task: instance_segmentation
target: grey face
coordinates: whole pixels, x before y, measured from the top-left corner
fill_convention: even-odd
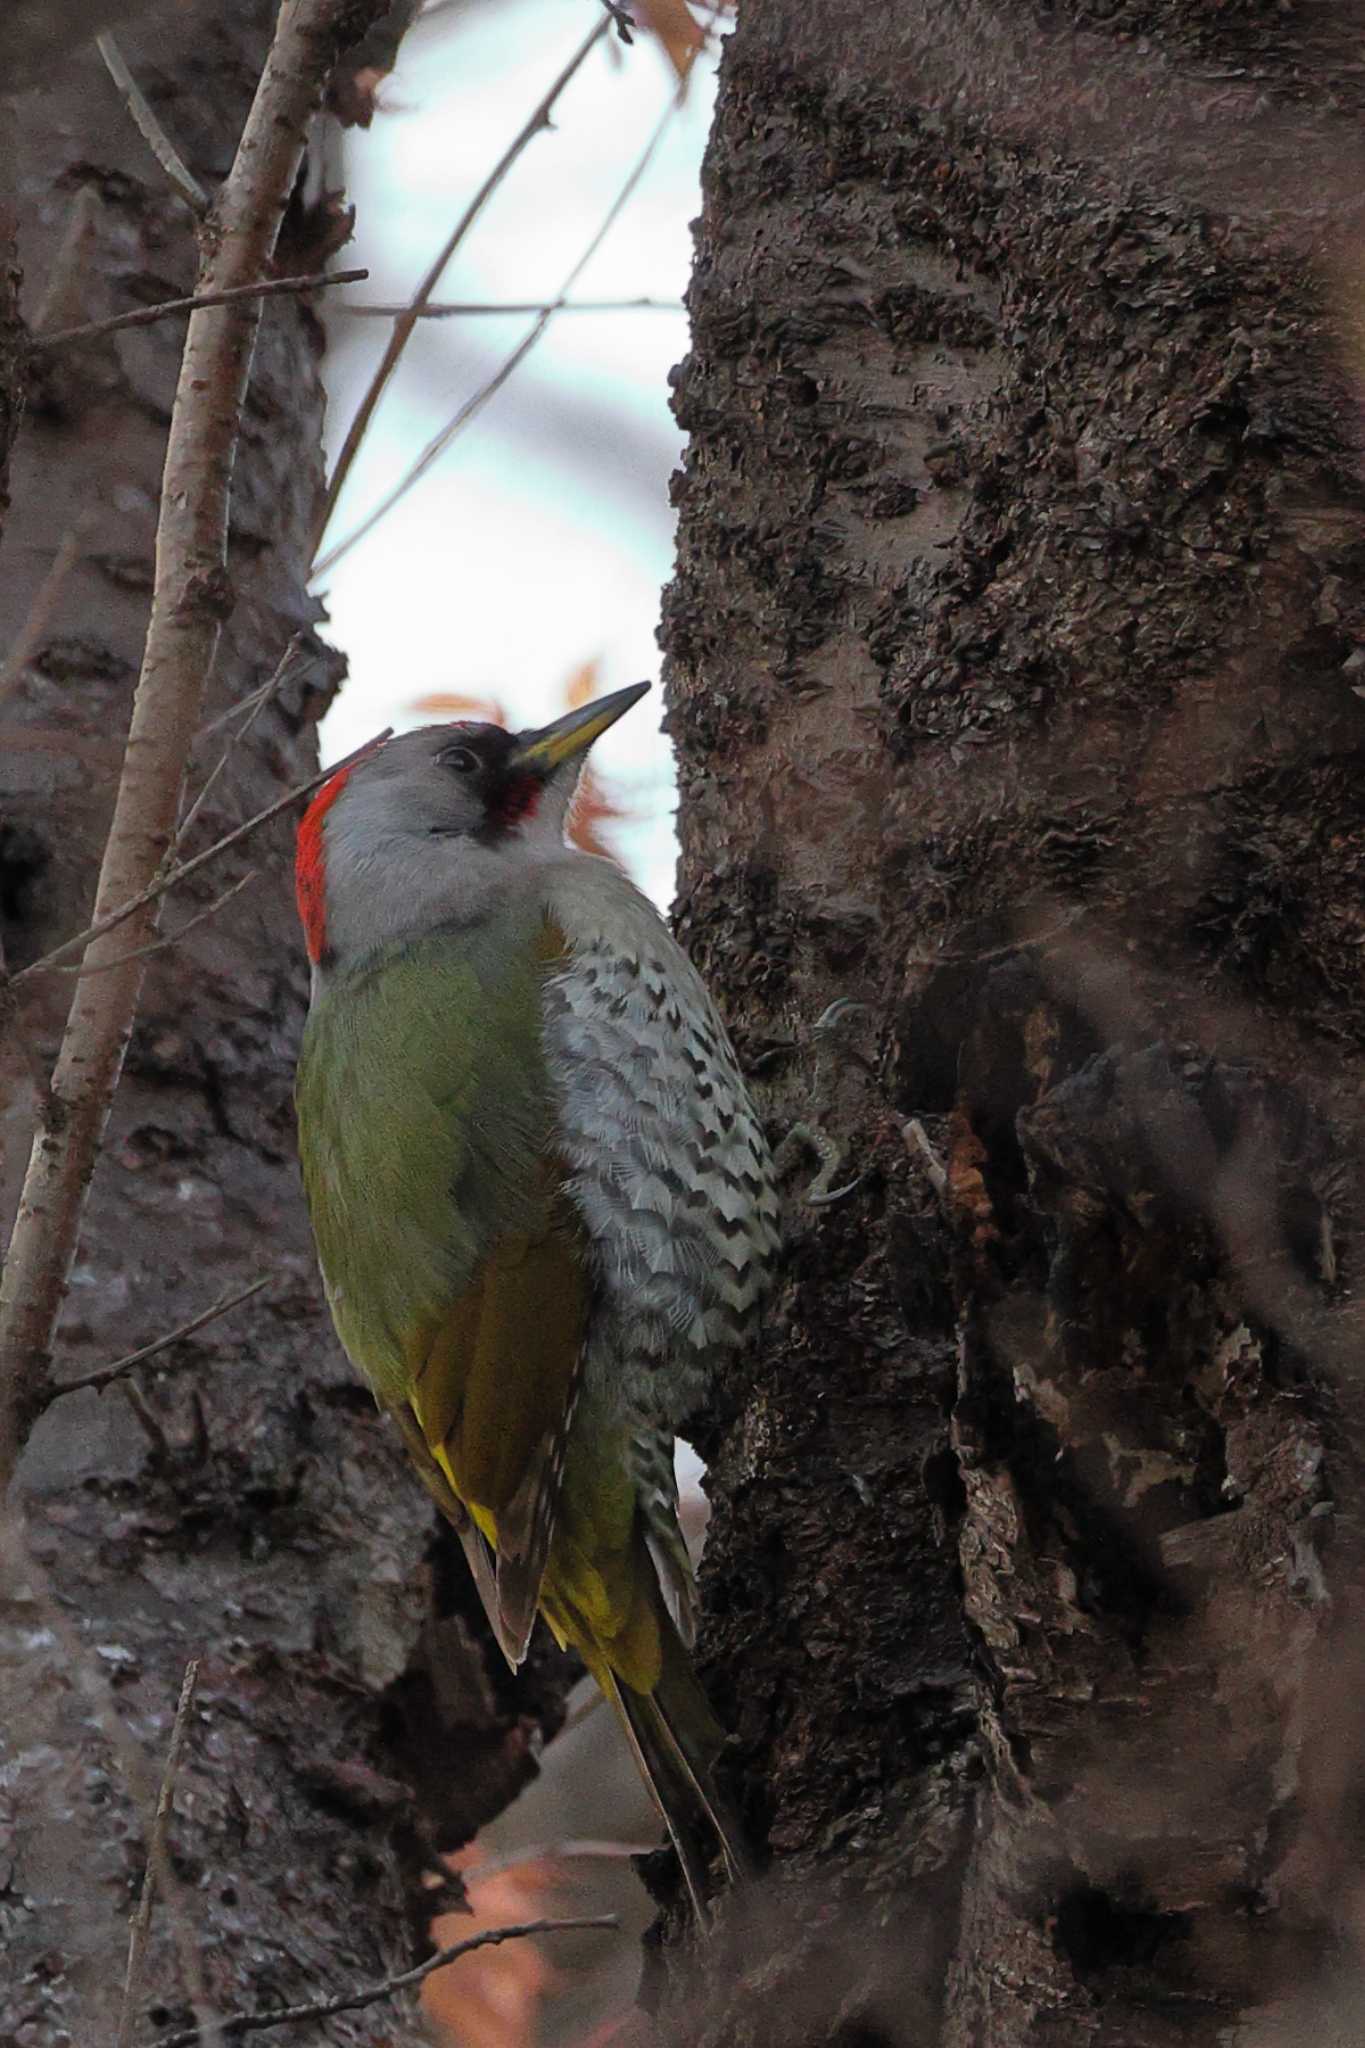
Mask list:
[[[311,898],[321,881],[324,916],[307,911],[318,988],[336,967],[367,959],[382,945],[438,929],[476,928],[520,889],[544,892],[548,868],[566,860],[594,860],[565,846],[565,823],[588,748],[650,687],[642,682],[578,708],[541,730],[512,734],[491,725],[464,723],[430,726],[388,741],[377,752],[358,761],[321,808],[321,855],[306,887]]]
[[[368,956],[385,943],[440,928],[476,927],[543,862],[565,857],[564,816],[581,767],[581,757],[538,761],[529,768],[522,757],[528,738],[485,724],[432,725],[387,741],[377,753],[356,763],[323,820],[326,948],[317,963],[320,976]]]
[[[545,787],[543,778],[513,764],[517,738],[498,727],[477,722],[427,726],[388,741],[375,756],[355,767],[346,795],[347,803],[383,821],[388,832],[417,837],[495,840],[535,814]]]

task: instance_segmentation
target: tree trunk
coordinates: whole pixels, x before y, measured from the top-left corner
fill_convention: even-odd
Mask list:
[[[708,1679],[736,1734],[736,1785],[773,1863],[711,1971],[705,2015],[680,1977],[673,2011],[688,2042],[1252,2048],[1360,2034],[1359,1674],[1364,1484],[1359,1354],[1361,877],[1365,862],[1365,506],[1354,445],[1362,317],[1360,8],[1018,7],[753,0],[726,48],[676,411],[691,435],[665,632],[682,791],[682,934],[722,999],[777,1134],[818,1123],[844,1155],[822,1184],[855,1191],[813,1207],[791,1179],[788,1273],[762,1355],[726,1388],[701,1434],[716,1501],[706,1570]]]
[[[23,333],[19,310],[20,279],[17,262],[17,221],[11,208],[0,202],[0,536],[9,506],[9,458],[22,410],[24,388]],[[4,132],[0,127],[0,142]]]
[[[418,1881],[434,1840],[459,1842],[530,1773],[529,1741],[559,1712],[559,1681],[548,1658],[514,1688],[470,1620],[476,1604],[399,1453],[335,1347],[325,1315],[294,1168],[291,1074],[308,988],[290,890],[291,826],[284,818],[169,900],[171,932],[255,868],[251,886],[149,962],[142,1009],[90,1204],[59,1343],[57,1377],[71,1379],[157,1337],[261,1274],[268,1288],[121,1388],[59,1397],[36,1425],[22,1470],[28,1562],[9,1545],[0,1597],[0,1746],[7,1835],[0,1900],[0,2039],[28,2045],[115,2038],[128,1921],[146,1863],[145,1829],[187,1660],[203,1660],[169,1837],[175,1890],[156,1910],[137,2033],[188,2022],[192,1995],[218,2013],[332,1994],[412,1961],[426,1925]],[[34,357],[28,415],[12,456],[0,651],[28,647],[17,692],[0,708],[0,937],[9,969],[21,969],[86,923],[146,622],[165,432],[185,323],[180,318]],[[235,471],[230,568],[237,601],[220,643],[208,710],[215,719],[267,681],[296,631],[310,650],[229,758],[186,846],[196,851],[316,769],[315,728],[342,668],[310,633],[322,610],[306,593],[309,536],[321,504],[321,325],[301,301],[266,302]],[[192,289],[194,234],[95,57],[87,53],[14,107],[7,172],[33,329],[71,325]],[[278,11],[272,0],[224,8],[203,0],[123,33],[124,52],[186,160],[211,190],[229,165]],[[25,983],[0,1045],[0,1128],[8,1215],[73,984],[67,972]],[[329,226],[295,201],[278,258],[283,274],[322,267]],[[393,2040],[391,2005],[330,2022],[334,2040]],[[201,783],[229,738],[207,727],[194,759]],[[40,595],[64,549],[69,573]]]

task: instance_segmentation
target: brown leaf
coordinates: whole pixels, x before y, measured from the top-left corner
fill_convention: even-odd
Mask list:
[[[582,773],[569,822],[569,839],[582,850],[616,860],[617,856],[603,830],[626,820],[630,813],[607,793],[591,764]],[[417,699],[413,708],[442,718],[475,719],[505,727],[510,723],[505,708],[495,701],[440,691]],[[598,694],[599,664],[591,659],[572,670],[565,687],[566,708],[575,710]]]
[[[555,1982],[555,1972],[535,1941],[526,1939],[476,1951],[450,1970],[436,1973],[423,1987],[422,2002],[427,2015],[452,2048],[529,2048],[537,2040],[540,2005]],[[431,1937],[438,1946],[462,1940],[489,1927],[553,1916],[557,1909],[554,1871],[546,1862],[517,1865],[480,1878],[477,1870],[484,1853],[475,1843],[450,1860],[466,1881],[472,1912],[436,1918]]]
[[[327,108],[344,127],[369,128],[378,106],[378,91],[388,73],[372,65],[339,67],[329,82],[326,98]]]
[[[432,714],[442,719],[467,719],[506,727],[508,722],[505,708],[493,700],[475,698],[456,693],[438,692],[421,697],[413,702],[413,710]]]
[[[698,52],[704,46],[705,36],[684,0],[632,0],[632,10],[641,27],[653,33],[662,44],[679,80],[685,80]]]

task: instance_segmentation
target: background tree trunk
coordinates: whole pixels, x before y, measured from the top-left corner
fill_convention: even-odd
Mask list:
[[[171,1376],[58,1399],[36,1427],[22,1473],[32,1568],[8,1560],[0,1593],[0,1718],[6,1839],[0,1900],[0,2038],[22,2044],[115,2038],[128,1917],[144,1869],[146,1792],[156,1787],[186,1660],[204,1660],[170,1838],[178,1892],[158,1908],[139,2033],[191,2019],[181,1956],[199,1954],[204,1996],[220,2012],[333,1993],[411,1961],[426,1925],[417,1885],[432,1840],[460,1841],[528,1775],[530,1737],[560,1710],[549,1657],[516,1688],[476,1644],[467,1574],[439,1542],[422,1558],[430,1516],[400,1454],[337,1351],[327,1324],[297,1183],[289,1092],[308,988],[289,884],[292,830],[286,818],[170,900],[169,931],[255,867],[258,879],[216,915],[153,960],[60,1334],[58,1376],[76,1377],[179,1325],[222,1293],[268,1274],[268,1290],[169,1356]],[[32,641],[17,692],[0,709],[0,937],[9,968],[21,968],[85,924],[145,630],[161,464],[184,323],[180,318],[34,358],[28,416],[14,451],[0,618],[0,651]],[[38,330],[82,322],[193,288],[194,234],[91,52],[12,105],[6,200],[17,216],[29,323]],[[238,602],[224,630],[209,699],[216,717],[268,680],[291,636],[322,616],[306,592],[308,540],[321,500],[321,323],[303,303],[266,302],[236,470],[230,568]],[[225,8],[205,2],[144,19],[122,37],[126,55],[189,164],[211,190],[229,165],[278,11],[272,0]],[[311,652],[230,758],[187,844],[204,846],[316,768],[315,726],[339,679],[340,662],[310,637]],[[0,1045],[0,1123],[8,1215],[73,984],[56,973],[28,985]],[[278,255],[284,274],[323,267],[331,219],[298,197]],[[395,2012],[385,2005],[329,2023],[334,2040],[392,2040]],[[48,605],[34,600],[65,546],[76,562]],[[196,750],[198,780],[212,769],[229,735],[217,729]]]
[[[674,2012],[688,2041],[1161,2048],[1359,2038],[1361,1549],[1360,1216],[1361,873],[1365,860],[1365,522],[1355,443],[1361,328],[1359,8],[1016,7],[754,0],[727,46],[691,295],[695,340],[676,397],[690,440],[665,634],[682,786],[683,935],[722,998],[778,1132],[817,1119],[839,1142],[856,1191],[826,1208],[794,1203],[788,1278],[765,1349],[700,1432],[716,1499],[706,1574],[710,1683],[739,1737],[737,1775],[774,1867],[713,1971],[705,2018],[681,1983]],[[813,1028],[839,997],[864,1009]]]

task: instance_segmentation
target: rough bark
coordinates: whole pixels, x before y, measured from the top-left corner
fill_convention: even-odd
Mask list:
[[[10,94],[51,78],[58,68],[101,30],[118,26],[149,6],[152,0],[12,0],[0,25],[0,90]]]
[[[19,310],[19,273],[17,261],[17,223],[13,210],[0,199],[0,536],[9,506],[9,457],[22,412],[25,386],[24,339]]]
[[[13,92],[47,82],[101,30],[121,27],[154,8],[155,0],[10,0],[0,26],[0,92]],[[401,37],[415,16],[420,0],[394,0],[391,9],[356,44],[337,86],[340,105],[349,113],[365,105],[364,97],[355,93],[355,73],[370,69],[391,70]],[[183,0],[182,13],[191,12],[191,0]]]
[[[860,1184],[829,1208],[792,1207],[788,1277],[765,1347],[700,1430],[716,1502],[706,1569],[708,1675],[737,1735],[736,1780],[772,1866],[699,1989],[680,1971],[673,2010],[688,2041],[1253,2047],[1360,2032],[1357,1623],[1362,1610],[1359,1105],[1365,509],[1355,446],[1361,172],[1359,9],[936,6],[754,0],[726,48],[691,295],[695,344],[678,377],[677,414],[690,435],[665,636],[682,791],[682,934],[722,997],[778,1133],[798,1118],[826,1125]],[[814,1032],[836,998],[867,1006]]]
[[[337,1353],[326,1322],[296,1182],[289,1087],[307,990],[289,887],[290,830],[285,820],[170,903],[170,930],[254,866],[258,878],[223,910],[148,963],[146,987],[60,1330],[57,1377],[74,1377],[159,1334],[262,1271],[270,1288],[143,1377],[138,1412],[120,1390],[59,1398],[36,1427],[21,1474],[30,1567],[8,1550],[0,1603],[0,1721],[6,1842],[0,1898],[0,2038],[25,2044],[114,2037],[126,1932],[145,1857],[143,1790],[156,1782],[186,1659],[204,1666],[169,1838],[178,1896],[158,1907],[139,2032],[191,2020],[179,1951],[200,1952],[204,1992],[219,2011],[331,1993],[411,1960],[423,1937],[418,1870],[433,1841],[458,1842],[528,1775],[532,1737],[559,1712],[559,1681],[548,1660],[514,1688],[476,1639],[465,1572],[454,1568],[401,1458]],[[14,452],[0,607],[0,648],[13,647],[67,535],[80,551],[0,721],[0,941],[17,968],[81,928],[89,910],[146,623],[158,489],[184,321],[170,320],[35,359],[29,412]],[[167,191],[95,58],[85,57],[13,109],[12,188],[32,326],[90,319],[191,288],[194,251],[184,207]],[[307,544],[321,498],[321,326],[308,306],[278,299],[265,305],[234,480],[229,570],[236,595],[209,685],[213,717],[269,677],[290,636],[321,617],[306,593]],[[237,8],[177,7],[124,42],[130,60],[191,167],[211,187],[229,163],[277,10],[257,0]],[[311,658],[236,749],[193,831],[191,851],[249,815],[316,766],[315,727],[340,667],[316,639]],[[71,990],[68,976],[30,983],[0,1042],[0,1127],[7,1215]],[[389,2041],[399,2021],[384,2006],[330,2022],[331,2039]],[[310,268],[316,224],[296,206],[284,229],[281,267]],[[196,746],[195,776],[211,769],[227,737],[220,729]]]

